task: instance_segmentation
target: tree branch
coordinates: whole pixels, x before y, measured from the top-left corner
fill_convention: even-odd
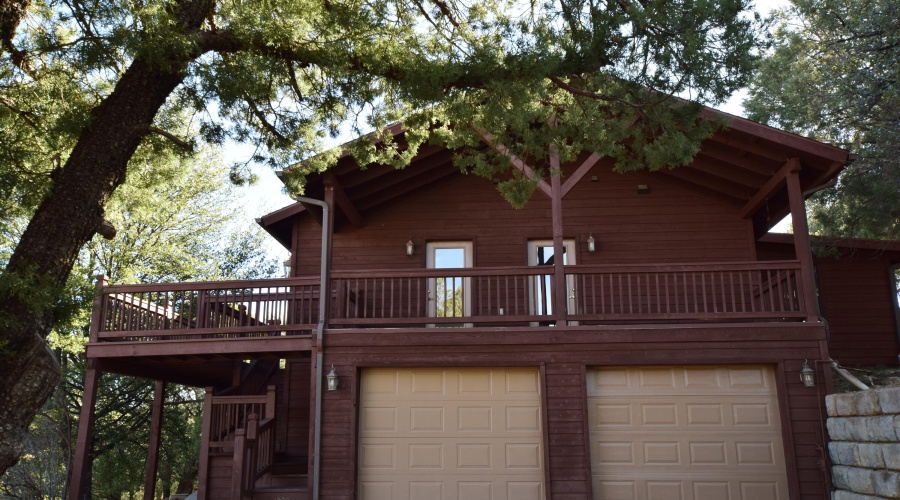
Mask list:
[[[194,151],[194,145],[181,139],[170,133],[155,127],[151,126],[146,126],[146,132],[156,134],[164,137],[168,139],[177,145],[186,150],[192,152]]]

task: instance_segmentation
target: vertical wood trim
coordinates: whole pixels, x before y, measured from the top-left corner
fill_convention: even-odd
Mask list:
[[[835,393],[832,369],[830,361],[831,359],[828,347],[828,340],[820,340],[819,343],[820,355],[820,359],[823,360],[823,373],[822,373],[826,390],[826,394],[831,394]]]
[[[80,500],[84,495],[85,480],[90,461],[91,433],[93,425],[94,413],[98,384],[101,373],[97,368],[95,359],[88,359],[85,377],[78,432],[77,433],[75,455],[72,467],[72,474],[69,495],[69,500]]]
[[[198,500],[206,500],[208,485],[209,448],[212,414],[212,405],[213,387],[206,387],[205,391],[202,418],[201,440],[200,451],[198,479]]]
[[[288,431],[288,423],[291,416],[290,404],[291,396],[290,388],[291,382],[292,363],[290,359],[285,358],[285,367],[283,371],[282,398],[283,411],[282,412],[282,417],[277,423],[278,427],[283,438],[282,442],[276,444],[276,450],[282,452],[287,451]]]
[[[779,361],[775,367],[776,386],[782,437],[786,470],[788,481],[789,499],[800,500],[799,481],[799,476],[797,466],[797,460],[795,447],[793,439],[793,424],[790,415],[790,399],[787,393],[786,374],[784,361]]]
[[[359,428],[359,415],[361,391],[360,389],[361,379],[361,369],[357,363],[353,363],[351,372],[355,378],[350,385],[351,392],[350,399],[351,403],[350,426],[350,456],[352,457],[350,467],[351,493],[351,498],[357,498],[358,492],[358,464],[359,458],[358,441],[360,429]]]
[[[546,372],[546,364],[541,362],[539,368],[541,395],[542,416],[543,424],[542,429],[543,449],[545,492],[545,499],[552,500],[552,480],[550,456],[550,447],[549,418],[548,403],[549,399]]]
[[[559,158],[558,149],[551,144],[550,149],[551,175],[551,192],[552,226],[554,254],[554,289],[555,295],[553,303],[555,308],[554,315],[558,326],[567,326],[567,294],[564,263],[563,223],[562,216],[562,202],[561,181],[559,173]]]
[[[153,500],[155,494],[156,478],[158,463],[163,407],[164,394],[166,383],[158,379],[155,383],[150,432],[144,489],[144,500]]]
[[[315,454],[315,432],[316,410],[316,399],[318,352],[317,347],[313,347],[310,352],[311,357],[310,362],[310,381],[309,404],[308,458],[307,487],[309,493],[313,491],[314,468]]]
[[[748,220],[745,223],[747,230],[748,237],[749,243],[749,261],[757,261],[757,243],[754,230],[752,221]]]
[[[585,478],[587,491],[587,498],[594,498],[592,487],[592,465],[593,465],[591,453],[590,432],[590,424],[588,403],[587,382],[587,364],[581,364],[581,383],[583,399],[583,436],[582,440],[585,449],[584,454],[585,458],[584,462],[584,466],[586,474]]]
[[[818,321],[819,313],[810,247],[806,213],[799,179],[800,163],[798,159],[792,159],[788,161],[794,165],[786,176],[790,207],[796,256],[800,262],[803,287],[803,296],[809,322]]]

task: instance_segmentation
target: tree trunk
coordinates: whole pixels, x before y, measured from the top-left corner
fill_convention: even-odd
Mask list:
[[[63,288],[79,252],[101,225],[107,200],[114,190],[125,181],[128,162],[148,130],[155,116],[168,97],[183,80],[188,59],[169,61],[168,65],[153,66],[138,58],[125,71],[112,92],[92,113],[92,122],[81,134],[67,162],[56,178],[52,190],[37,209],[3,273],[7,283],[13,278],[22,280],[38,292],[38,298],[25,299],[14,289],[0,289],[0,476],[19,459],[25,434],[34,416],[52,392],[59,378],[59,365],[43,341],[53,327],[53,303]],[[179,14],[186,33],[194,32],[201,26],[212,0],[185,0],[179,3]]]

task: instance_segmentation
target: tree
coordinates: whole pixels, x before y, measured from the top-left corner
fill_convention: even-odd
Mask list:
[[[85,374],[84,341],[88,327],[94,276],[100,272],[108,274],[112,283],[238,279],[273,276],[278,270],[278,262],[265,254],[261,244],[261,229],[241,230],[233,222],[248,217],[240,211],[239,196],[228,181],[227,170],[218,156],[204,150],[192,157],[142,146],[131,163],[128,181],[112,195],[105,216],[119,231],[113,241],[95,236],[80,253],[66,287],[66,295],[73,297],[68,321],[58,321],[48,340],[62,366],[62,381],[33,424],[25,459],[0,479],[0,496],[14,498],[64,498],[78,423]],[[116,498],[137,494],[143,487],[153,381],[107,374],[99,392],[91,451],[93,497]],[[166,393],[162,456],[159,472],[160,491],[170,491],[180,485],[190,487],[196,478],[202,390],[170,385]],[[6,250],[0,243],[0,256]]]
[[[34,150],[23,151],[6,144],[15,172],[44,172],[56,153],[60,163],[7,264],[0,279],[0,341],[5,343],[0,375],[0,473],[16,460],[28,421],[53,388],[59,369],[42,341],[54,323],[54,306],[81,247],[104,225],[104,209],[112,192],[124,182],[135,149],[150,136],[169,139],[175,148],[191,145],[171,132],[185,116],[200,123],[202,139],[216,144],[228,137],[260,145],[258,160],[288,168],[320,148],[323,138],[348,120],[360,131],[404,118],[406,144],[398,145],[383,133],[357,142],[349,148],[361,165],[377,159],[403,167],[426,140],[442,142],[461,152],[459,166],[486,177],[509,167],[508,157],[480,151],[480,133],[487,132],[518,156],[532,158],[542,172],[548,172],[546,144],[554,144],[565,161],[584,148],[619,158],[618,168],[663,168],[687,162],[716,124],[696,120],[699,106],[674,99],[677,94],[695,103],[717,102],[746,83],[759,33],[759,22],[744,13],[747,1],[609,1],[559,0],[525,5],[501,0],[467,3],[442,0],[373,0],[365,3],[342,0],[280,0],[229,2],[190,0],[151,2],[48,0],[0,0],[0,45],[7,54],[2,78],[4,122],[38,139]],[[338,156],[333,151],[288,172],[288,185],[301,191],[304,172],[328,167]],[[535,184],[514,174],[500,189],[514,203],[522,203]],[[70,141],[52,149],[46,131],[61,130]]]
[[[890,0],[854,0],[839,2],[828,0],[792,0],[792,6],[777,14],[777,29],[773,32],[774,50],[762,60],[760,70],[750,88],[750,97],[744,104],[750,118],[850,149],[859,158],[840,175],[837,185],[818,194],[810,205],[811,231],[825,236],[900,239],[900,84],[900,4]]]

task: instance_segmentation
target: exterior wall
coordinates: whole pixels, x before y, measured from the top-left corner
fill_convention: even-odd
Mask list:
[[[623,330],[612,327],[576,327],[537,331],[496,331],[436,329],[363,331],[333,330],[328,333],[325,365],[334,364],[342,382],[338,391],[324,393],[321,498],[354,498],[356,494],[356,471],[359,373],[365,367],[403,366],[407,367],[474,366],[533,366],[542,369],[547,458],[546,485],[549,497],[557,500],[586,498],[591,494],[585,379],[587,367],[621,365],[769,364],[774,367],[777,380],[791,499],[821,499],[826,493],[820,462],[822,426],[817,403],[817,390],[803,387],[798,376],[803,359],[819,359],[825,329],[818,325],[796,324],[749,324],[743,325]]]
[[[649,183],[639,175],[613,173],[608,163],[601,161],[562,201],[565,238],[576,239],[578,264],[602,264],[746,261],[754,260],[750,222],[739,218],[736,210],[657,182],[649,184],[650,194],[637,195],[637,185]],[[364,213],[366,225],[358,230],[346,223],[339,225],[334,236],[333,268],[339,270],[425,268],[425,242],[431,241],[473,240],[475,248],[475,267],[527,266],[526,241],[552,238],[550,200],[538,190],[521,210],[514,210],[490,181],[479,177],[454,173],[435,183]],[[318,274],[321,227],[308,215],[302,215],[297,221],[294,253],[300,275]],[[596,240],[598,251],[587,253],[586,240],[591,233]],[[405,256],[405,242],[411,238],[416,246],[415,256]],[[591,174],[599,177],[597,182],[590,182]]]
[[[834,256],[815,256],[814,261],[817,270],[820,300],[823,315],[828,322],[830,334],[829,343],[829,354],[844,365],[873,365],[877,364],[896,365],[900,362],[900,341],[894,303],[895,298],[890,268],[900,261],[900,253],[865,249],[832,249],[840,252]],[[761,259],[794,259],[792,245],[769,243],[760,243],[758,251]]]
[[[871,500],[900,498],[900,387],[869,391],[832,395],[826,398],[828,414],[828,429],[831,440],[829,446],[834,482],[837,489],[834,496],[835,500]]]
[[[898,365],[900,350],[894,304],[893,284],[889,274],[890,262],[889,255],[867,250],[859,250],[854,254],[836,258],[815,258],[822,295],[823,314],[829,323],[830,333],[829,349],[833,358],[846,365],[868,365],[875,364]]]

